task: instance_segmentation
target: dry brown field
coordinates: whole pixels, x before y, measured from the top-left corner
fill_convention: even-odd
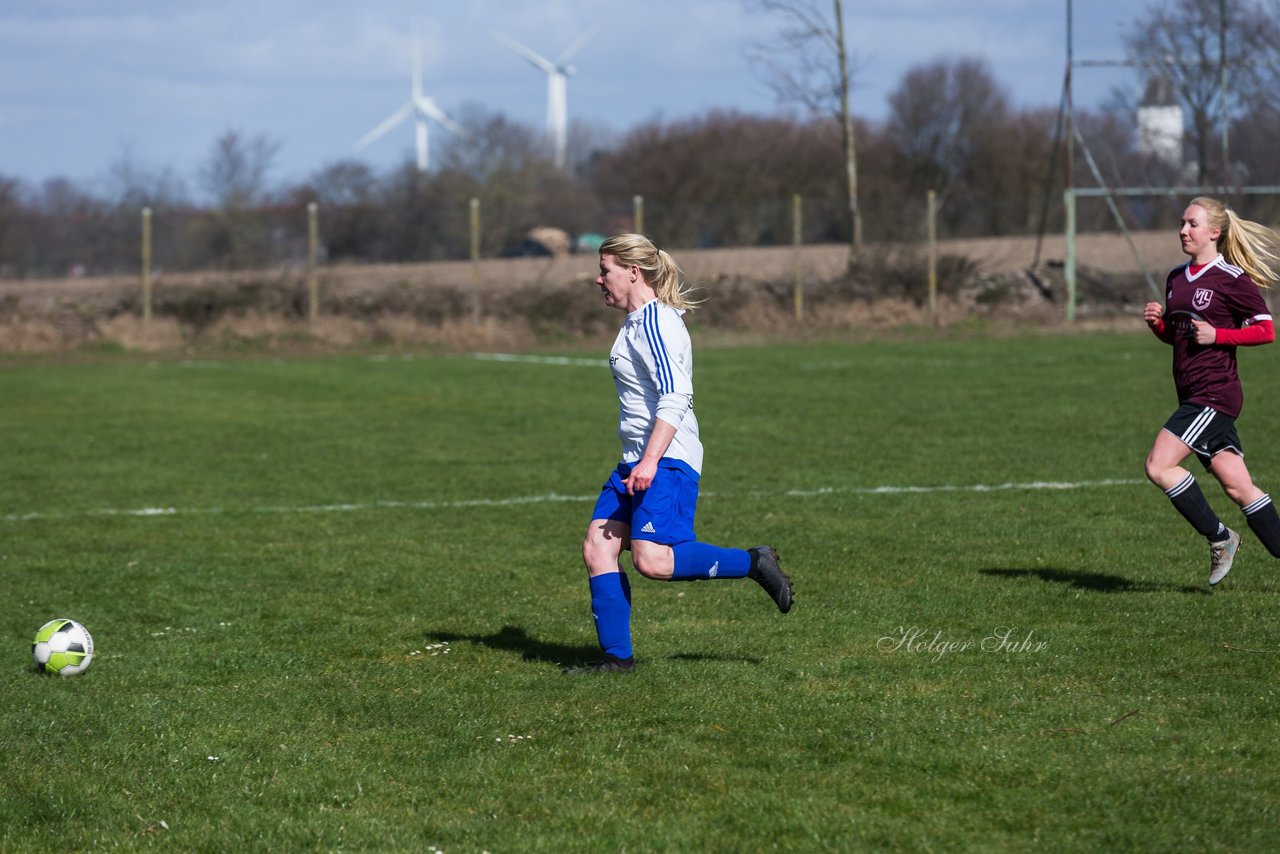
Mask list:
[[[299,320],[305,295],[305,271],[296,267],[228,273],[155,273],[153,284],[158,312],[144,329],[141,322],[142,291],[138,275],[58,279],[0,280],[0,353],[62,352],[97,344],[133,350],[158,351],[307,340],[319,346],[340,347],[372,343],[458,347],[531,345],[540,337],[536,327],[504,311],[482,311],[479,306],[498,306],[507,301],[504,290],[520,291],[522,300],[543,295],[552,312],[577,313],[574,285],[590,288],[596,269],[595,256],[575,255],[551,258],[492,259],[392,265],[325,265],[318,273],[322,304],[330,307],[318,324]],[[750,288],[754,282],[775,293],[789,287],[799,273],[807,284],[837,279],[845,267],[847,246],[811,245],[798,250],[788,247],[671,250],[692,283]],[[940,254],[969,258],[978,279],[1007,279],[1025,291],[1013,304],[1022,318],[1050,324],[1062,314],[1061,304],[1041,303],[1023,273],[1037,256],[1034,236],[941,241]],[[1175,232],[1134,233],[1133,244],[1119,234],[1082,234],[1077,241],[1077,263],[1095,279],[1110,275],[1133,278],[1144,262],[1157,281],[1182,258]],[[923,315],[920,303],[898,297],[828,308],[824,319],[830,329],[940,321]],[[789,308],[756,306],[736,312],[734,325],[776,330],[788,320]],[[1041,269],[1060,272],[1066,246],[1062,235],[1048,235],[1040,246]],[[921,245],[868,246],[867,259],[921,254]],[[975,310],[973,299],[949,301],[943,308],[942,322],[956,322]],[[446,306],[447,317],[421,307],[427,300]],[[192,318],[206,305],[208,316]]]
[[[497,287],[543,283],[566,283],[595,277],[595,256],[571,255],[555,258],[484,259],[479,262],[455,261],[386,265],[336,265],[325,267],[322,274],[330,284],[343,288],[381,288],[402,283],[433,285]],[[727,279],[770,281],[789,281],[796,271],[797,253],[793,247],[747,247],[706,249],[671,249],[673,256],[693,281],[712,282]],[[1035,256],[1036,238],[1020,236],[939,241],[939,253],[968,257],[988,274],[1016,272],[1030,266]],[[32,297],[38,294],[71,299],[107,290],[138,287],[138,276],[120,276],[33,280],[0,280],[0,296]],[[1078,264],[1102,271],[1131,272],[1142,269],[1128,241],[1119,234],[1087,234],[1077,237]],[[1133,233],[1133,243],[1151,271],[1161,276],[1183,259],[1175,232],[1167,231]],[[797,255],[806,277],[829,278],[840,274],[847,256],[847,247],[836,244],[804,246]],[[1061,262],[1066,254],[1063,235],[1046,235],[1040,250],[1041,264]],[[160,274],[155,276],[156,287],[208,282],[213,273]],[[924,251],[921,245],[869,246],[870,251]],[[221,279],[262,279],[265,270],[216,276]],[[300,275],[299,269],[271,272],[267,275]]]

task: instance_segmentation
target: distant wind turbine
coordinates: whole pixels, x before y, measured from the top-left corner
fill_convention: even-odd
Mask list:
[[[421,79],[422,65],[418,46],[417,29],[415,25],[412,36],[411,73],[411,98],[386,119],[355,143],[354,150],[361,150],[412,116],[415,122],[416,155],[417,167],[420,172],[427,172],[429,151],[428,142],[429,137],[428,120],[433,120],[460,136],[467,136],[464,129],[445,114],[432,98],[424,96]]]
[[[567,78],[577,72],[575,67],[567,63],[600,28],[602,24],[598,24],[581,35],[553,62],[500,32],[493,32],[494,37],[547,75],[547,132],[552,142],[556,168],[563,169],[566,162],[567,136]]]

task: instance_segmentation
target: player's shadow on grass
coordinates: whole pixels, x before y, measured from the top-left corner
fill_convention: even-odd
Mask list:
[[[580,664],[600,657],[600,649],[596,646],[571,645],[542,641],[532,637],[521,627],[508,625],[494,633],[485,635],[442,632],[428,632],[426,636],[430,641],[451,643],[461,641],[476,643],[494,649],[521,654],[523,660],[549,663],[562,666]],[[735,662],[758,665],[763,660],[750,656],[724,655],[712,653],[679,653],[669,656],[670,660]]]
[[[678,653],[666,657],[670,660],[694,662],[694,663],[703,662],[737,663],[757,665],[762,663],[763,659],[758,657],[746,655],[736,655],[712,653]]]
[[[465,641],[480,644],[493,649],[517,653],[526,661],[534,661],[562,665],[574,664],[599,657],[599,648],[594,646],[572,645],[543,641],[530,636],[523,627],[507,625],[496,632],[484,635],[443,632],[428,632],[427,637],[436,642],[448,642]]]
[[[1115,575],[1048,568],[1023,569],[1013,568],[992,568],[980,570],[982,574],[999,578],[1020,578],[1033,577],[1045,582],[1062,584],[1099,593],[1137,593],[1170,592],[1201,595],[1209,595],[1213,592],[1206,587],[1148,582],[1136,582],[1131,579]]]

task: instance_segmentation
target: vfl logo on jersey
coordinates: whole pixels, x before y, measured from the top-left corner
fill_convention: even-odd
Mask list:
[[[1197,288],[1193,296],[1192,303],[1193,307],[1198,311],[1202,311],[1208,308],[1212,300],[1214,293],[1213,289],[1203,288]]]

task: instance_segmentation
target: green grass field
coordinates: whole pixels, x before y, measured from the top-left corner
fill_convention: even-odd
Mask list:
[[[698,349],[697,402],[707,450],[698,523],[702,539],[725,545],[775,544],[797,587],[797,607],[784,617],[752,582],[634,583],[637,671],[621,676],[562,677],[559,670],[596,652],[579,544],[594,494],[616,460],[616,403],[601,349],[550,360],[356,356],[188,363],[0,364],[0,579],[0,851],[65,849],[506,851],[1275,850],[1280,847],[1279,581],[1276,564],[1247,530],[1233,575],[1210,595],[1205,546],[1142,475],[1142,457],[1174,401],[1166,347],[1138,334]],[[1280,496],[1280,347],[1241,353],[1248,402],[1240,426],[1256,480]],[[94,632],[98,656],[85,676],[61,680],[32,671],[29,642],[37,627],[52,617],[74,617]],[[1206,494],[1234,528],[1243,521],[1205,474]]]

